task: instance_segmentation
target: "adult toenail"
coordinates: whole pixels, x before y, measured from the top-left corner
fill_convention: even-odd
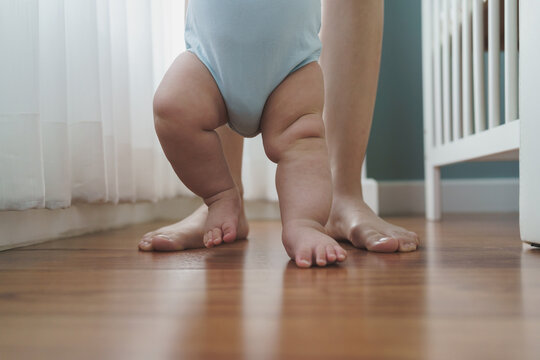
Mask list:
[[[386,237],[382,238],[376,241],[375,244],[381,244],[387,242],[392,238],[389,237]]]

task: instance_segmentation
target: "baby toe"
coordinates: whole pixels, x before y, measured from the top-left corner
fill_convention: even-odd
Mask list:
[[[327,245],[326,248],[326,256],[327,260],[329,263],[333,263],[336,261],[337,257],[336,251],[331,245]]]
[[[335,245],[334,248],[335,249],[338,262],[340,262],[344,261],[347,257],[347,253],[343,248],[338,245]]]
[[[324,266],[327,264],[326,255],[326,249],[324,245],[318,245],[315,250],[315,252],[316,262],[318,266]]]
[[[223,241],[226,242],[231,242],[235,240],[237,236],[236,229],[236,227],[231,224],[227,224],[229,223],[222,225],[223,231]]]
[[[295,256],[295,261],[298,267],[304,268],[308,268],[311,267],[312,263],[312,256],[311,249],[307,248],[302,248],[297,251],[297,252]]]

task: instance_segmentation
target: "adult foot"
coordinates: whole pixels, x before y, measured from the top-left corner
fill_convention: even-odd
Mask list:
[[[332,263],[341,262],[345,260],[347,256],[346,252],[335,240],[328,236],[323,226],[313,221],[307,220],[295,220],[283,225],[282,240],[288,255],[292,258],[299,267],[309,268],[314,264],[320,266],[325,266]]]
[[[332,208],[326,228],[330,236],[339,240],[347,240],[351,242],[353,246],[377,252],[407,252],[416,250],[419,243],[419,238],[417,234],[395,225],[388,223],[376,215],[362,199],[361,195],[355,196],[334,195]]]
[[[139,249],[143,251],[178,251],[205,247],[203,240],[205,232],[205,226],[208,216],[208,209],[207,205],[203,204],[188,217],[178,222],[147,233],[144,235],[139,243]],[[242,201],[240,209],[240,214],[238,219],[237,234],[237,239],[243,239],[247,237],[249,230],[248,223],[244,211]]]

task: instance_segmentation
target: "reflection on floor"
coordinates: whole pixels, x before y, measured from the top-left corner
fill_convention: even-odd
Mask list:
[[[0,358],[5,359],[43,358],[188,359],[372,359],[537,359],[540,353],[540,250],[520,243],[517,215],[448,215],[441,223],[430,223],[421,218],[394,218],[389,220],[417,232],[423,241],[420,250],[414,253],[376,254],[350,248],[348,261],[340,266],[302,270],[290,263],[280,243],[280,226],[278,222],[252,222],[249,240],[215,248],[173,253],[138,253],[136,246],[139,236],[163,223],[145,224],[115,231],[56,241],[0,253]]]

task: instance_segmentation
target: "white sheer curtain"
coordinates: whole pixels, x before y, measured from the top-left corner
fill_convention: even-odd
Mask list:
[[[153,128],[152,111],[152,96],[164,73],[173,60],[184,48],[184,2],[180,0],[0,0],[0,210],[20,210],[32,208],[68,208],[74,201],[99,202],[154,201],[190,193],[177,178],[163,154]],[[274,180],[275,166],[266,159],[259,138],[246,140],[244,175],[247,198],[276,199]]]

